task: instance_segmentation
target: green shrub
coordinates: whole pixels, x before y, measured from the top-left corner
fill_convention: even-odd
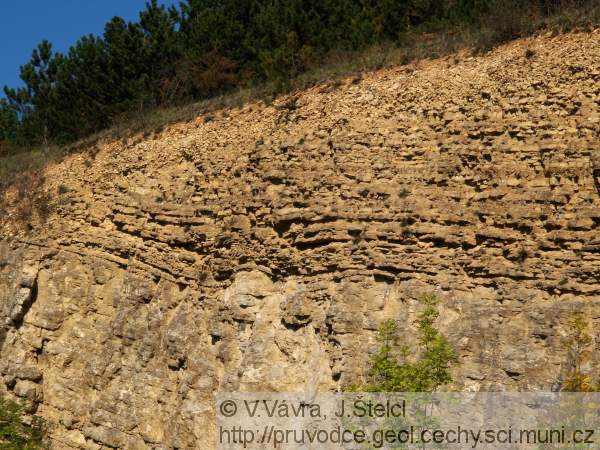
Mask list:
[[[426,294],[420,299],[423,309],[419,315],[417,322],[418,336],[416,344],[412,346],[400,343],[397,325],[393,320],[388,320],[382,323],[379,329],[377,337],[380,347],[371,359],[368,375],[368,383],[361,389],[370,392],[433,392],[441,386],[452,382],[450,371],[451,366],[457,362],[456,354],[445,336],[439,332],[435,326],[435,321],[439,315],[437,306],[439,302],[438,298],[432,294]]]
[[[39,416],[32,416],[27,422],[24,417],[24,405],[6,399],[0,396],[0,450],[34,450],[47,448],[44,442],[45,428],[44,422]]]
[[[583,314],[579,312],[573,315],[569,323],[568,354],[569,360],[569,371],[561,387],[563,391],[572,392],[596,392],[600,391],[600,385],[589,375],[583,372],[583,366],[589,354],[589,348],[593,341],[592,337],[589,333],[588,325]]]

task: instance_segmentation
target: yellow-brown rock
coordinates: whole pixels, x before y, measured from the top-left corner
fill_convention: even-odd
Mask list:
[[[358,83],[345,79],[337,89],[312,88],[297,95],[296,109],[288,110],[283,99],[270,106],[256,103],[217,114],[213,120],[177,124],[148,139],[99,143],[95,156],[77,153],[46,169],[44,189],[50,199],[48,218],[33,216],[27,229],[18,228],[13,205],[0,220],[0,362],[1,388],[37,403],[37,412],[51,422],[53,448],[213,448],[213,394],[220,390],[338,390],[363,378],[379,321],[396,318],[410,340],[419,296],[432,291],[443,300],[440,325],[460,353],[454,388],[473,390],[551,390],[559,383],[566,367],[565,337],[570,313],[584,310],[596,332],[600,324],[600,32],[516,41],[487,54],[452,64],[452,57],[369,73]],[[533,59],[525,58],[525,49],[535,51]]]

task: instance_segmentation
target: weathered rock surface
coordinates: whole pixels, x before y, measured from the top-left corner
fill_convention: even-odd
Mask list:
[[[479,58],[466,57],[456,65],[451,58],[385,70],[334,86],[318,86],[273,106],[254,104],[224,112],[212,120],[177,125],[144,140],[99,144],[94,156],[79,154],[47,169],[45,186],[53,211],[45,222],[34,218],[26,231],[19,231],[9,211],[1,220],[4,242],[0,244],[0,388],[37,403],[37,412],[49,420],[54,448],[213,448],[213,394],[219,390],[335,390],[361,380],[379,321],[396,318],[410,340],[420,294],[434,291],[443,301],[440,324],[461,355],[454,388],[472,390],[554,389],[564,374],[566,323],[572,311],[584,310],[596,332],[600,319],[600,32],[518,41]],[[536,53],[526,59],[527,47]]]

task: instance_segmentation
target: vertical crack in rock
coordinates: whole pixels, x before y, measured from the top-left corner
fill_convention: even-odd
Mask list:
[[[7,323],[3,323],[0,327],[0,357],[2,354],[2,350],[4,347],[5,342],[8,331],[8,325]]]
[[[38,288],[38,270],[29,266],[22,274],[19,282],[15,287],[8,304],[8,315],[7,313],[8,324],[18,329],[22,324],[24,317],[35,302],[37,298]]]

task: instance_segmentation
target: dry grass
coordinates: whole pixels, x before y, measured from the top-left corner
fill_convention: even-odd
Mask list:
[[[40,170],[34,171],[30,170],[22,173],[17,177],[13,179],[9,187],[6,187],[0,191],[0,225],[6,220],[10,221],[15,229],[27,229],[35,217],[38,222],[44,223],[48,219],[54,208],[53,198],[49,193],[44,191],[43,187],[45,180]]]
[[[38,171],[44,167],[50,162],[60,159],[66,153],[64,148],[53,146],[46,150],[39,148],[21,150],[8,156],[0,158],[0,190],[12,184],[22,178],[24,173],[33,173]]]
[[[48,163],[60,159],[64,154],[64,149],[57,147],[52,147],[46,150],[31,149],[0,158],[0,224],[6,219],[10,220],[16,228],[26,229],[34,216],[41,222],[45,222],[52,211],[53,205],[51,195],[42,189],[44,182],[43,169]]]

